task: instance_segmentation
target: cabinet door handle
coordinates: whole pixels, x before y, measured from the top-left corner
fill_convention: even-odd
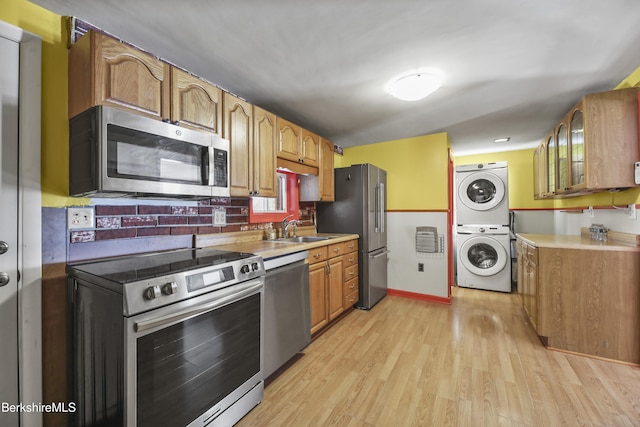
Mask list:
[[[321,255],[320,253],[317,253],[313,254],[314,258],[318,259]]]

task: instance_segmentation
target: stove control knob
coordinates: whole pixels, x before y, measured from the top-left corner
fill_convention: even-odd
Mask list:
[[[149,287],[145,290],[144,295],[146,300],[152,300],[160,296],[161,294],[160,286],[156,285],[156,286]]]
[[[252,271],[258,271],[259,269],[259,264],[257,262],[253,262],[255,263],[252,263],[251,267]]]
[[[175,282],[171,282],[164,285],[163,285],[162,289],[162,293],[166,295],[171,295],[176,293],[178,288],[176,283]]]
[[[250,266],[247,264],[246,264],[241,267],[240,272],[244,274],[248,274],[250,271]]]

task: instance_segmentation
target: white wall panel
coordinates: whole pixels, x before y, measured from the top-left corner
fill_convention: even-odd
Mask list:
[[[388,281],[388,287],[392,289],[440,297],[448,298],[448,290],[447,259],[449,251],[447,247],[447,212],[391,212],[387,214],[388,228],[388,248],[391,252],[389,256]],[[418,226],[429,226],[436,227],[439,235],[444,236],[444,252],[436,254],[417,254],[415,247],[415,233]],[[424,272],[418,272],[418,263],[424,263]]]

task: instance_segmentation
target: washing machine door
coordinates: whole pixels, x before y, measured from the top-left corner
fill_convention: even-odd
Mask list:
[[[510,258],[504,246],[495,239],[487,236],[474,236],[462,242],[458,255],[465,268],[474,274],[485,277],[493,276],[503,270],[510,260]]]
[[[467,174],[460,182],[458,189],[458,195],[459,199],[467,208],[478,211],[486,211],[492,209],[501,203],[505,197],[505,184],[497,175],[488,171],[481,171]]]

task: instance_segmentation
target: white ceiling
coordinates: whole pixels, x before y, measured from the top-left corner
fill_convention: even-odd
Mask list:
[[[640,0],[295,0],[133,0],[31,0],[58,14],[75,16],[213,82],[219,86],[346,147],[448,131],[456,155],[525,148],[535,145],[584,94],[612,89],[640,65]],[[443,87],[427,98],[416,102],[399,101],[384,92],[384,84],[399,73],[434,66],[446,77]],[[511,136],[511,143],[498,145],[492,139]]]

